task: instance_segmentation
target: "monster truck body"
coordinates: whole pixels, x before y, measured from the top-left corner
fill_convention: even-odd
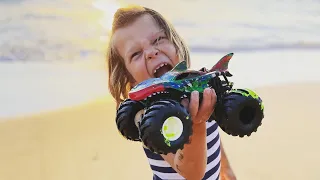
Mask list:
[[[142,82],[135,86],[129,93],[129,98],[136,101],[144,101],[151,97],[159,94],[168,93],[172,99],[176,99],[178,95],[180,98],[193,91],[203,92],[205,88],[209,87],[217,89],[219,87],[212,87],[214,83],[214,80],[221,76],[228,75],[228,65],[229,61],[233,55],[233,52],[221,58],[218,62],[209,72],[190,70],[187,69],[186,61],[182,61],[177,65],[170,71],[158,78],[152,78]],[[224,84],[225,85],[229,86],[228,90],[232,88],[232,83]]]

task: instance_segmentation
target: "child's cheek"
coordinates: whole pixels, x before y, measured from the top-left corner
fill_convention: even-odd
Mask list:
[[[164,44],[160,45],[159,50],[162,52],[173,61],[179,62],[178,51],[172,43],[168,42],[166,43],[162,43]]]
[[[146,66],[137,66],[134,71],[136,79],[137,82],[138,80],[138,84],[139,83],[150,78],[150,76],[146,68],[141,68]]]

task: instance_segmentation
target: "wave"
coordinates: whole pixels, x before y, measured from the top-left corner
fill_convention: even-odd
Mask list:
[[[220,3],[221,7],[217,8],[207,6],[208,0],[202,3],[191,0],[189,5],[185,3],[183,11],[171,16],[171,20],[178,31],[186,41],[191,51],[200,53],[221,52],[261,51],[284,50],[299,50],[320,49],[320,41],[318,29],[320,29],[319,12],[320,3],[314,1],[310,6],[303,2],[297,2],[289,4],[272,0],[272,6],[266,6],[264,1],[253,1],[243,8],[237,8],[242,3],[234,4],[237,2],[228,0]],[[63,0],[54,1],[40,0],[0,0],[0,10],[3,14],[0,19],[0,61],[39,61],[43,62],[62,61],[91,61],[105,56],[105,39],[108,30],[99,25],[100,20],[107,21],[113,8],[115,2],[110,0],[103,1],[104,4],[94,8],[90,3],[82,3]],[[215,15],[203,17],[197,16],[193,13],[197,8],[201,10],[201,14],[214,13]],[[167,6],[158,6],[154,9],[166,10]],[[100,14],[102,8],[108,16]],[[13,5],[2,6],[6,3],[10,3]],[[164,11],[164,14],[171,13]],[[300,6],[305,8],[295,8]],[[24,2],[23,4],[16,2]]]
[[[226,47],[219,47],[215,46],[215,47],[195,45],[195,46],[192,45],[189,47],[190,51],[195,52],[207,53],[216,52],[225,52],[229,51],[236,52],[258,51],[264,51],[283,50],[319,50],[320,48],[320,43],[314,43],[306,44],[302,43],[288,44],[278,44],[274,43],[276,44],[271,44],[259,45],[261,46],[247,44],[242,46],[235,46],[237,45]]]

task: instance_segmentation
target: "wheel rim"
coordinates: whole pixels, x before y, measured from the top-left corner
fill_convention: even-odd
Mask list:
[[[183,131],[183,124],[179,117],[172,116],[168,118],[164,121],[164,122],[162,126],[162,135],[164,136],[165,140],[174,141],[176,140],[182,135]]]

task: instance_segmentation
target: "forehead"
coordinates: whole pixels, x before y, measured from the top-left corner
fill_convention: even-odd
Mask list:
[[[132,23],[122,28],[117,29],[114,34],[113,39],[114,44],[122,56],[128,51],[129,51],[131,47],[135,45],[135,44],[144,40],[150,40],[154,38],[160,31],[161,30],[159,26],[156,22],[152,17],[151,15],[147,14],[146,14],[139,17]]]

